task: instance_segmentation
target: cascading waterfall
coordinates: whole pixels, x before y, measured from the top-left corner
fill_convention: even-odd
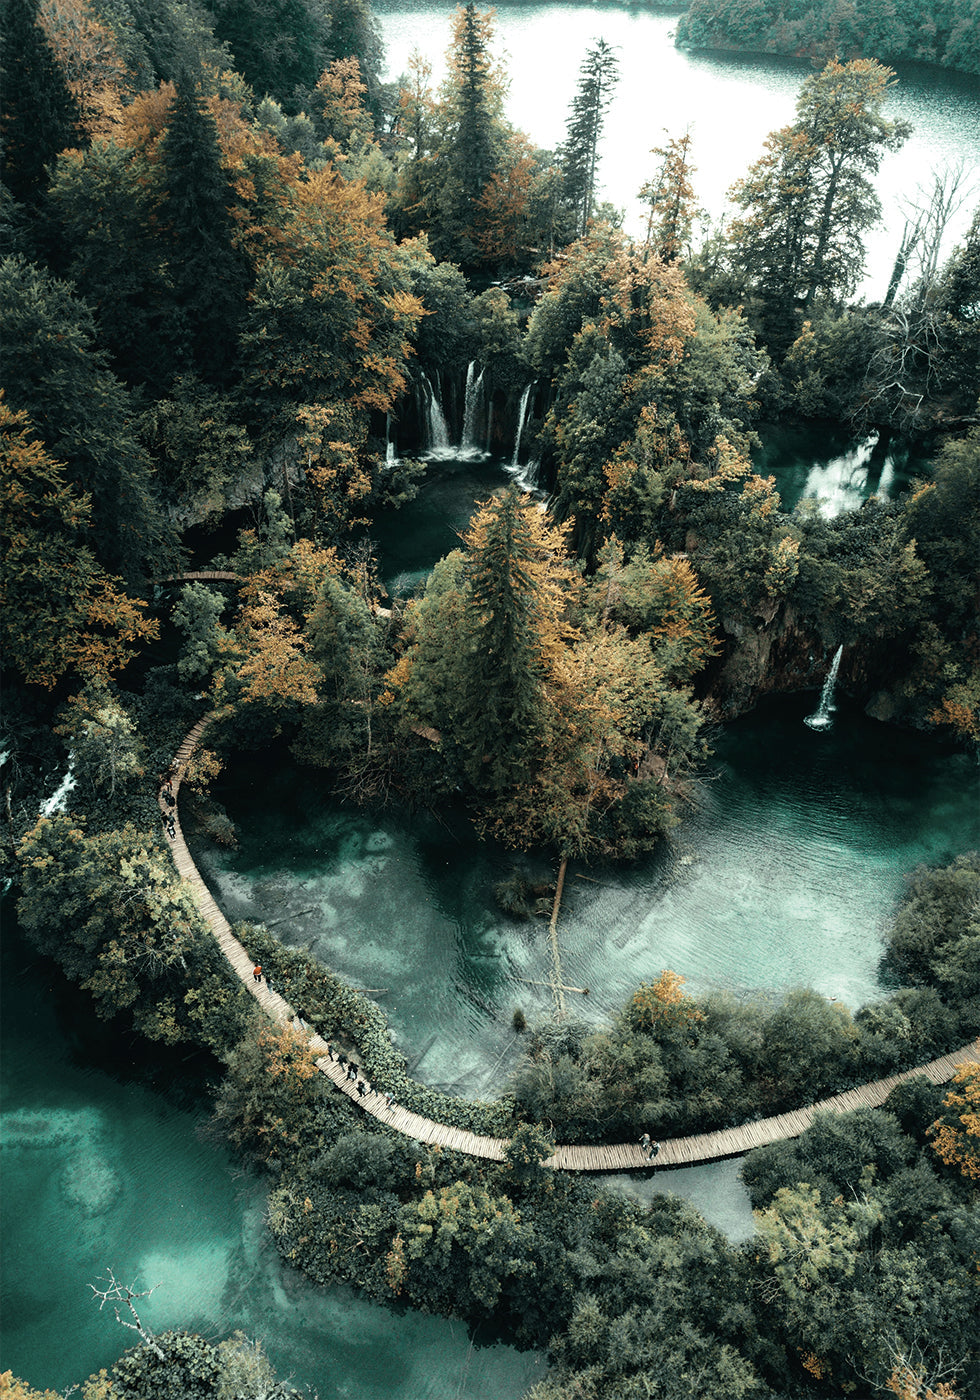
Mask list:
[[[476,373],[477,361],[471,361],[468,366],[465,391],[464,416],[461,443],[461,451],[470,452],[481,450],[480,445],[475,439],[478,413],[481,401],[481,395],[485,372],[482,368]]]
[[[841,644],[836,652],[825,680],[817,710],[805,718],[805,725],[817,731],[823,731],[832,727],[833,721],[832,717],[836,707],[834,703],[834,691],[843,649]]]
[[[431,382],[423,370],[419,372],[425,399],[425,408],[427,424],[428,440],[427,446],[429,450],[446,452],[450,447],[447,426],[439,400]]]
[[[519,406],[518,419],[511,465],[514,469],[520,466],[519,455],[527,409],[534,383],[529,383],[525,388],[522,394]]]
[[[76,786],[76,780],[73,770],[74,755],[69,753],[69,766],[58,788],[42,805],[39,812],[42,817],[48,817],[65,809],[68,795]]]

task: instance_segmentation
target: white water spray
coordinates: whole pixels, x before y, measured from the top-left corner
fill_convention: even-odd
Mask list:
[[[73,772],[72,759],[70,755],[69,760],[69,766],[58,788],[42,805],[40,811],[40,816],[49,817],[55,813],[64,809],[68,794],[76,787],[76,779]]]
[[[438,398],[431,382],[425,372],[421,370],[420,375],[425,402],[428,436],[428,449],[445,453],[450,447],[446,422]]]
[[[476,373],[477,361],[471,361],[468,366],[465,393],[463,426],[460,451],[468,453],[480,451],[480,445],[475,439],[478,413],[481,401],[481,395],[485,372],[482,368]]]
[[[832,727],[833,721],[832,717],[836,707],[834,703],[834,691],[843,649],[841,644],[836,652],[825,680],[817,710],[805,718],[805,724],[813,730],[824,731]]]
[[[386,467],[390,469],[396,463],[396,446],[392,434],[392,415],[388,413],[386,419],[386,446],[385,461]]]
[[[533,388],[533,383],[529,383],[524,390],[520,401],[516,433],[511,464],[512,468],[517,468],[520,464],[519,454],[529,399]]]

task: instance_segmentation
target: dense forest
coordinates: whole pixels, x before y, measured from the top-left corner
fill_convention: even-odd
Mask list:
[[[728,48],[828,58],[872,55],[887,62],[915,61],[939,64],[973,74],[980,74],[980,34],[975,7],[970,0],[927,0],[911,4],[897,4],[890,0],[857,0],[857,4],[838,0],[752,0],[693,0],[678,24],[677,43],[699,48]]]
[[[479,831],[506,844],[579,860],[634,860],[681,823],[718,726],[770,694],[816,688],[842,646],[841,684],[877,718],[974,751],[980,740],[980,301],[980,210],[951,252],[943,240],[964,176],[944,170],[909,212],[884,301],[856,304],[880,161],[910,134],[886,113],[894,76],[880,59],[907,54],[976,70],[976,20],[898,22],[891,7],[824,53],[831,17],[770,6],[693,5],[678,34],[692,42],[820,53],[828,61],[801,82],[795,117],[734,180],[728,220],[701,226],[690,135],[666,136],[642,185],[646,236],[630,239],[598,196],[602,127],[618,78],[615,52],[599,38],[585,53],[562,144],[545,152],[508,123],[492,13],[462,6],[449,21],[447,78],[437,87],[424,54],[391,84],[366,0],[4,0],[0,230],[4,863],[24,933],[110,1019],[161,1045],[197,1047],[214,1058],[217,1123],[244,1158],[270,1175],[270,1227],[283,1256],[319,1282],[349,1282],[373,1298],[492,1325],[520,1345],[549,1349],[554,1366],[533,1400],[868,1395],[964,1400],[980,1383],[976,1359],[979,1072],[968,1067],[949,1091],[912,1079],[881,1109],[818,1121],[806,1137],[747,1159],[758,1235],[738,1249],[672,1198],[645,1209],[540,1167],[555,1140],[617,1140],[655,1122],[664,1135],[744,1121],[940,1055],[980,1032],[980,863],[975,853],[913,876],[885,950],[895,992],[854,1014],[802,988],[767,1009],[725,996],[689,998],[670,971],[641,986],[604,1030],[566,1021],[532,1027],[508,1095],[490,1105],[452,1099],[411,1081],[378,1007],[259,926],[239,929],[243,943],[320,1032],[357,1048],[375,1084],[432,1117],[512,1138],[500,1168],[397,1138],[322,1085],[302,1036],[267,1028],[220,953],[163,840],[157,791],[184,733],[206,712],[214,720],[183,781],[187,816],[218,841],[234,838],[210,785],[241,751],[289,752],[349,803],[412,809],[463,802]],[[478,504],[461,540],[412,599],[388,599],[380,585],[370,526],[418,492],[433,401],[458,418],[469,365],[479,364],[500,442],[532,441],[546,504],[515,486]],[[828,519],[807,501],[789,513],[749,456],[766,423],[820,421],[918,446],[932,464],[907,494]],[[290,1394],[253,1342],[150,1333],[111,1370],[81,1386],[85,1400]],[[222,570],[225,582],[178,582],[188,568]],[[8,1394],[37,1395],[7,1375]]]

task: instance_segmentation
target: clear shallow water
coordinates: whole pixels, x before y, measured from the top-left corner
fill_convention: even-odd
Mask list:
[[[910,871],[920,862],[937,863],[980,841],[976,764],[964,754],[949,753],[920,736],[885,728],[841,702],[832,730],[817,734],[802,723],[817,699],[810,695],[769,702],[727,729],[717,743],[713,780],[702,785],[698,807],[656,856],[628,868],[572,868],[562,908],[560,938],[566,982],[590,993],[572,996],[572,1013],[593,1021],[614,1012],[638,982],[670,966],[696,991],[720,988],[771,994],[802,983],[855,1007],[882,992],[878,976],[882,934]],[[360,987],[375,989],[418,1078],[469,1095],[494,1095],[518,1049],[510,1018],[519,1005],[531,1019],[550,1015],[549,958],[544,921],[515,924],[496,907],[492,887],[517,867],[534,879],[554,878],[547,865],[475,840],[462,813],[448,819],[376,817],[344,810],[319,791],[316,775],[243,762],[230,767],[219,794],[239,828],[239,850],[198,849],[199,865],[229,915],[270,922],[285,941],[303,944]]]
[[[157,1289],[138,1309],[150,1328],[187,1325],[217,1339],[238,1328],[263,1339],[280,1376],[315,1388],[322,1400],[515,1400],[544,1372],[542,1358],[501,1346],[473,1347],[463,1326],[416,1314],[395,1315],[342,1289],[318,1290],[281,1265],[265,1230],[265,1189],[260,1182],[243,1176],[228,1153],[199,1137],[202,1113],[181,1110],[153,1090],[106,1072],[105,1034],[93,1028],[86,1008],[73,1008],[69,1019],[54,1012],[65,996],[21,947],[8,911],[4,939],[2,1049],[3,1190],[0,1205],[2,1236],[2,1366],[37,1387],[61,1388],[112,1362],[134,1339],[106,1309],[100,1314],[89,1287],[111,1267],[123,1282]]]
[[[732,1243],[739,1243],[750,1238],[754,1232],[754,1220],[748,1191],[741,1178],[741,1159],[717,1162],[698,1167],[659,1171],[652,1175],[634,1176],[626,1173],[593,1179],[607,1190],[645,1205],[650,1205],[657,1194],[672,1194],[683,1198],[694,1204],[707,1222],[723,1232]]]
[[[799,84],[811,71],[808,61],[732,54],[683,53],[673,46],[677,17],[610,5],[542,5],[497,8],[495,53],[502,58],[511,82],[505,110],[509,119],[543,149],[554,149],[563,139],[568,108],[586,50],[600,36],[617,49],[621,75],[606,119],[599,174],[600,196],[625,212],[626,231],[639,236],[645,226],[637,192],[657,165],[650,150],[691,129],[696,201],[716,218],[725,210],[727,190],[762,153],[766,135],[793,120]],[[912,122],[915,132],[900,152],[885,155],[877,186],[885,211],[884,223],[868,236],[868,278],[862,290],[869,301],[884,295],[904,220],[900,205],[921,184],[930,187],[934,168],[961,159],[976,172],[980,161],[980,94],[976,79],[919,65],[903,65],[885,114]],[[384,0],[377,8],[391,80],[405,72],[414,47],[433,62],[436,83],[444,76],[453,4],[448,0]],[[969,207],[957,219],[950,235],[959,237],[969,222]]]

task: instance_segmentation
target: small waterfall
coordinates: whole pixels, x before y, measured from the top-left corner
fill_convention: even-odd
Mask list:
[[[481,401],[481,394],[484,378],[484,372],[482,368],[476,373],[477,361],[472,361],[468,364],[465,393],[464,416],[461,443],[461,452],[472,452],[480,450],[480,444],[475,440],[478,414]]]
[[[447,452],[450,447],[447,426],[439,400],[431,382],[424,371],[419,371],[424,394],[428,439],[427,447],[432,451]]]
[[[68,794],[76,787],[76,779],[73,772],[73,755],[69,755],[69,766],[59,787],[42,805],[40,809],[40,817],[51,817],[54,813],[64,810]]]
[[[519,454],[528,404],[533,387],[533,383],[529,383],[524,390],[520,401],[517,426],[511,463],[512,468],[517,468],[520,464]]]
[[[841,644],[836,652],[825,680],[817,710],[805,718],[805,724],[813,730],[824,731],[830,728],[833,723],[832,717],[836,707],[834,703],[834,691],[843,649]]]
[[[395,463],[397,459],[396,454],[396,446],[392,434],[392,427],[393,425],[392,416],[389,412],[386,417],[386,446],[385,461],[386,467],[390,469]]]

